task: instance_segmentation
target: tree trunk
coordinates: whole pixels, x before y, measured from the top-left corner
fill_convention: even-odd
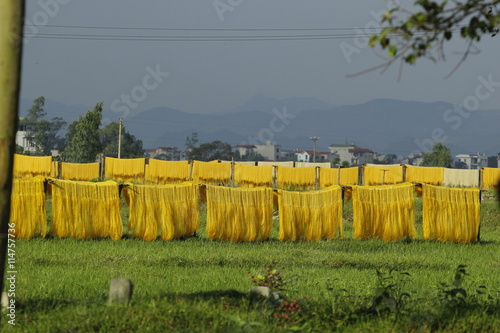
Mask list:
[[[9,226],[12,179],[13,155],[15,151],[15,136],[17,129],[19,95],[20,87],[20,75],[22,48],[22,32],[24,9],[24,1],[20,0],[0,0],[0,291],[3,291],[4,273],[5,269],[7,246],[9,237],[8,232]]]

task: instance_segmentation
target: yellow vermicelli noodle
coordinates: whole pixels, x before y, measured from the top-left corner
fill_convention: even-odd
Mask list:
[[[234,188],[218,186],[207,186],[207,219],[206,230],[209,239],[224,240],[235,242],[250,242],[268,239],[272,230],[273,198],[274,194],[271,188]]]
[[[45,237],[47,229],[46,208],[46,204],[44,188],[44,179],[40,177],[29,179],[14,179],[12,184],[10,222],[15,224],[15,230],[14,235],[19,238],[29,239],[36,236]]]
[[[480,192],[478,188],[450,188],[423,184],[423,239],[441,240],[447,242],[471,243],[477,240],[479,231],[480,215]]]
[[[280,190],[278,194],[280,227],[279,232],[279,240],[286,241],[295,241],[299,240],[312,241],[331,239],[338,237],[343,238],[342,209],[342,190],[340,186],[333,186],[329,188],[317,191],[304,192]]]
[[[56,237],[66,237],[80,239],[89,239],[94,238],[109,237],[113,240],[117,240],[121,238],[123,233],[122,218],[121,220],[118,186],[114,181],[100,182],[89,182],[58,180],[54,180],[50,182],[52,197],[52,224],[49,232]]]
[[[288,167],[293,168],[295,162],[293,161],[258,161],[257,164],[259,166],[273,166]]]
[[[252,166],[236,163],[234,166],[234,182],[238,185],[244,187],[272,187],[273,173],[273,166]]]
[[[442,185],[449,187],[479,187],[479,170],[460,169],[456,169],[444,168],[444,175]]]
[[[53,161],[52,164],[51,178],[58,178],[59,176],[59,163],[61,162]]]
[[[403,183],[396,185],[370,186],[354,186],[352,189],[353,211],[353,226],[355,239],[365,239],[378,238],[387,241],[395,241],[407,237],[416,237],[414,203],[414,184]]]
[[[199,225],[198,197],[197,188],[198,186],[192,183],[187,184],[165,185],[151,186],[153,185],[140,185],[128,184],[124,189],[124,193],[126,200],[130,207],[129,220],[128,228],[132,231],[132,236],[148,241],[155,240],[160,232],[162,240],[170,240],[191,235],[198,229]]]
[[[305,190],[310,189],[316,189],[316,167],[298,168],[293,168],[278,166],[276,171],[277,175],[277,186],[283,189],[301,189]]]
[[[329,162],[295,162],[295,163],[294,167],[296,168],[311,167],[331,168],[331,163]]]
[[[145,173],[145,158],[121,159],[109,157],[105,157],[105,177],[108,178],[119,181],[127,182],[132,181],[143,182]]]
[[[405,182],[422,183],[434,185],[439,185],[443,182],[444,178],[444,167],[425,167],[406,165],[405,176]]]
[[[491,189],[495,188],[499,185],[500,181],[500,168],[485,168],[487,167],[481,169],[482,175],[482,188],[485,189]]]
[[[158,185],[181,183],[189,180],[190,170],[190,164],[186,161],[165,161],[154,159],[149,159],[149,163],[147,166],[145,177],[145,181],[147,184]]]
[[[100,163],[68,163],[62,162],[60,167],[61,173],[60,178],[66,180],[71,180],[86,181],[95,179],[99,178],[100,168]]]
[[[192,178],[195,183],[208,185],[221,184],[229,184],[231,179],[231,163],[204,162],[202,161],[193,161],[193,167]]]
[[[378,166],[374,165],[368,165],[363,167],[363,184],[368,186],[392,184],[403,183],[403,166],[399,165],[382,165]]]
[[[358,183],[359,167],[351,167],[349,168],[319,168],[319,184],[320,188],[326,188],[333,185],[342,185],[347,186],[357,185]],[[339,183],[339,170],[340,172],[340,184]]]
[[[53,173],[53,165],[51,156],[29,156],[14,154],[13,177],[16,178],[22,178],[24,179],[36,177],[36,176],[51,177]]]

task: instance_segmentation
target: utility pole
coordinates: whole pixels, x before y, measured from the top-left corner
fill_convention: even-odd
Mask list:
[[[385,174],[387,170],[388,172],[388,169],[382,169],[383,174],[382,179],[382,185],[384,185],[385,181]]]
[[[123,118],[119,118],[119,129],[118,146],[118,159],[122,158],[121,157],[121,148],[122,128],[122,124]]]
[[[309,137],[311,138],[309,139],[313,141],[313,161],[315,164],[316,160],[316,140],[317,142],[320,138],[315,136],[311,136],[313,137]]]
[[[0,123],[0,294],[4,289],[4,280],[7,261],[7,249],[13,253],[17,242],[12,231],[15,227],[15,223],[10,223],[10,213],[13,166],[13,159],[15,151],[15,139],[18,122],[18,114],[20,87],[23,38],[23,25],[25,1],[0,1],[0,119],[3,119]],[[8,274],[16,274],[16,263],[9,260]],[[6,327],[7,323],[1,322],[0,327]],[[2,321],[6,319],[3,315]]]

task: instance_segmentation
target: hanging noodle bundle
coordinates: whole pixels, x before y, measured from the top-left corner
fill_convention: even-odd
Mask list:
[[[451,187],[479,187],[479,170],[457,169],[444,168],[444,174],[443,185]]]
[[[143,182],[144,178],[145,168],[145,158],[124,159],[120,159],[109,157],[105,157],[105,177],[115,180],[120,181],[126,182],[131,181]]]
[[[329,168],[331,167],[331,163],[329,162],[295,162],[295,168],[310,167],[314,167]]]
[[[149,184],[158,185],[170,184],[177,183],[181,183],[189,180],[190,166],[188,161],[166,161],[154,159],[149,159],[149,163],[147,166],[145,177],[145,182]]]
[[[480,210],[479,189],[475,188],[450,188],[423,184],[423,240],[431,239],[449,242],[471,243],[477,240],[479,231],[480,215]]]
[[[12,187],[11,202],[10,223],[14,223],[15,237],[29,239],[38,235],[45,237],[47,228],[46,213],[46,205],[44,187],[44,178],[39,177],[25,180],[19,179],[14,179]]]
[[[229,184],[231,177],[231,163],[204,162],[202,161],[193,161],[193,174],[192,178],[195,183],[208,185],[213,184]]]
[[[245,187],[272,187],[273,173],[273,166],[252,166],[236,163],[234,166],[234,182],[240,186]]]
[[[237,161],[236,164],[243,165],[252,166],[256,166],[257,164],[257,162],[255,161]],[[222,161],[222,162],[226,163],[230,163],[233,161]]]
[[[310,189],[314,189],[316,186],[316,167],[300,168],[293,168],[278,166],[276,171],[277,175],[277,184],[279,188],[286,189],[301,189],[305,190]]]
[[[121,238],[123,231],[120,209],[118,186],[115,182],[111,181],[97,183],[91,182],[70,181],[64,180],[53,180],[51,183],[52,201],[52,212],[53,216],[50,231],[51,234],[57,237],[67,237],[81,239],[87,239],[99,237],[109,237],[113,240],[117,240]]]
[[[358,174],[359,170],[358,167],[351,167],[349,168],[319,168],[319,184],[320,188],[326,188],[333,185],[343,185],[347,186],[356,185],[358,184]],[[339,183],[339,171],[340,173],[340,184]]]
[[[52,156],[29,156],[14,154],[14,158],[13,175],[14,178],[22,178],[24,179],[36,177],[36,176],[51,177],[52,173]]]
[[[342,209],[342,190],[340,186],[334,186],[319,191],[301,192],[280,190],[278,195],[280,228],[279,233],[279,239],[283,241],[294,241],[298,240],[315,241],[325,239],[332,239],[338,237],[343,238]]]
[[[236,242],[250,242],[260,240],[267,240],[270,235],[272,227],[273,201],[273,191],[269,188],[234,188],[215,186],[209,186],[207,189],[207,223],[206,228],[209,239],[226,240]]]
[[[275,161],[258,161],[257,164],[259,166],[275,166],[288,167],[293,168],[295,162],[293,161],[283,161],[279,162]]]
[[[399,165],[374,165],[370,164],[363,167],[363,174],[364,184],[369,186],[387,184],[395,184],[403,182],[403,166]]]
[[[405,176],[405,181],[415,183],[422,183],[434,185],[439,185],[443,182],[444,178],[444,167],[425,167],[406,165]]]
[[[385,241],[399,240],[405,237],[416,237],[414,205],[414,187],[412,184],[404,183],[403,184],[378,186],[354,186],[352,189],[354,238],[359,239],[381,238]]]
[[[59,176],[59,162],[57,161],[53,161],[52,164],[51,178],[58,178]]]
[[[61,179],[68,180],[77,180],[82,181],[91,180],[99,178],[100,163],[69,163],[61,162]]]
[[[500,168],[488,168],[484,167],[486,168],[482,168],[482,188],[485,189],[492,189],[498,187],[498,186],[500,182]]]
[[[191,235],[198,229],[199,225],[198,197],[197,188],[198,186],[192,183],[185,184],[165,185],[152,186],[150,185],[140,185],[128,184],[124,189],[125,198],[130,207],[128,229],[132,231],[132,236],[148,241],[155,240],[160,232],[161,239],[166,241]]]
[[[338,168],[319,168],[318,173],[319,171],[319,187],[322,188],[326,188],[333,185],[339,185],[339,173],[340,173]]]

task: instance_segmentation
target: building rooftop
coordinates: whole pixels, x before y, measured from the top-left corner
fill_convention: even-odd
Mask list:
[[[253,149],[257,147],[254,145],[238,145],[234,147],[237,148],[242,148]]]
[[[369,149],[356,147],[357,148],[351,149],[348,151],[351,153],[360,153],[364,152],[369,153],[375,153]]]

